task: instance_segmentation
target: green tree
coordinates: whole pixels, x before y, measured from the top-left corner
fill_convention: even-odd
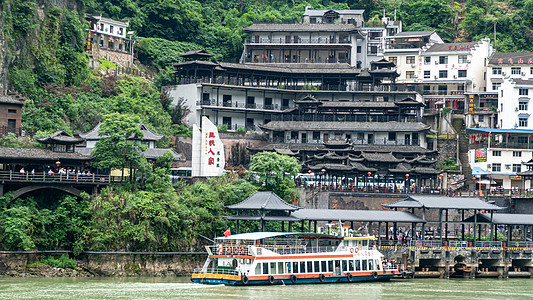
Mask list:
[[[142,161],[144,157],[141,152],[146,151],[146,145],[141,144],[143,134],[139,126],[139,119],[135,116],[116,113],[105,115],[98,132],[101,138],[96,144],[95,148],[92,153],[95,157],[93,164],[97,168],[101,169],[122,168],[123,172],[125,167],[130,167],[130,174],[138,167],[142,165]]]
[[[274,152],[261,152],[252,156],[250,164],[250,171],[258,175],[258,183],[261,189],[272,191],[287,201],[293,201],[297,199],[297,194],[295,190],[295,184],[293,179],[301,169],[297,158],[286,155],[281,155]]]

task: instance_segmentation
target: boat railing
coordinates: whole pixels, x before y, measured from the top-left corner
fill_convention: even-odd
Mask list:
[[[193,274],[215,274],[234,275],[239,275],[239,272],[233,268],[220,268],[214,269],[210,268],[206,269],[202,268],[197,268],[193,270]]]
[[[281,255],[294,254],[316,253],[335,252],[339,246],[307,246],[301,245],[303,246],[289,246],[277,245],[273,246],[263,245],[262,248],[269,250],[273,252]]]

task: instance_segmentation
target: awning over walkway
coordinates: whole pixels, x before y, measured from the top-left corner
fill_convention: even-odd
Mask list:
[[[533,214],[493,214],[493,223],[499,225],[533,225]],[[477,223],[490,223],[490,214],[482,213],[477,214]],[[464,220],[465,223],[473,223],[475,215]]]
[[[367,222],[387,222],[410,223],[425,223],[424,220],[408,212],[402,211],[389,211],[367,210],[347,210],[325,209],[302,209],[293,213],[292,216],[302,220],[323,221],[344,221]]]
[[[412,195],[405,199],[388,204],[384,204],[383,207],[396,208],[416,208],[439,209],[455,209],[478,210],[499,210],[504,208],[486,202],[478,198],[447,197],[418,195]]]

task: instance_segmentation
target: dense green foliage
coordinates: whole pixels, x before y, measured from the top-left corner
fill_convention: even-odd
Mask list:
[[[292,157],[287,155],[281,155],[274,152],[261,152],[252,156],[250,164],[251,178],[264,190],[272,191],[285,200],[289,202],[293,202],[297,200],[298,196],[293,178],[297,175],[301,168],[296,157]]]
[[[145,185],[130,184],[105,188],[94,200],[88,197],[77,199],[71,196],[64,196],[52,203],[34,198],[20,199],[10,202],[10,194],[0,199],[0,249],[10,250],[61,249],[73,250],[76,254],[85,250],[108,251],[175,251],[202,250],[198,247],[207,241],[198,238],[200,234],[209,237],[220,236],[231,224],[221,217],[230,213],[223,207],[241,201],[254,192],[256,188],[247,181],[228,176],[203,182],[198,182],[183,189],[179,195],[172,188],[165,173],[155,171],[150,177]]]

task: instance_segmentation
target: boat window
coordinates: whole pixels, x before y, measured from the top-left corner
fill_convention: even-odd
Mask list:
[[[283,262],[279,262],[278,265],[278,273],[280,274],[284,274]]]
[[[320,271],[320,262],[318,261],[314,261],[314,271],[315,273],[319,273]]]
[[[353,260],[349,260],[348,263],[349,271],[354,271],[354,262]]]
[[[379,263],[379,259],[376,259],[375,261],[375,265],[377,270],[381,270],[381,264]]]
[[[307,262],[304,261],[300,262],[300,273],[304,273],[306,272],[305,269],[306,263]]]
[[[291,273],[291,263],[289,262],[287,262],[285,263],[286,267],[286,273]]]
[[[333,272],[334,270],[333,265],[333,261],[329,260],[331,261],[328,261],[328,270],[329,272]]]
[[[362,246],[367,246],[367,244],[368,240],[363,240],[362,242]]]
[[[313,263],[312,261],[308,261],[307,264],[307,273],[312,273],[313,271]]]
[[[327,272],[327,268],[326,261],[321,261],[321,272]]]
[[[276,264],[275,262],[271,262],[270,265],[270,274],[274,274],[278,273],[276,271]]]
[[[368,260],[368,264],[369,268],[370,271],[374,270],[374,261],[372,260]]]
[[[347,262],[348,261],[344,260],[342,262],[342,271],[344,272],[348,271],[347,266]]]
[[[359,260],[357,260],[355,261],[356,265],[356,271],[361,271],[361,261]]]
[[[293,273],[299,273],[298,262],[293,262]]]
[[[269,274],[268,269],[268,263],[263,263],[262,269],[263,271],[262,275],[263,274]]]
[[[368,266],[367,260],[362,260],[362,269],[363,271],[367,271],[369,269],[367,268]]]
[[[261,265],[259,262],[256,266],[255,274],[257,275],[261,274]]]

